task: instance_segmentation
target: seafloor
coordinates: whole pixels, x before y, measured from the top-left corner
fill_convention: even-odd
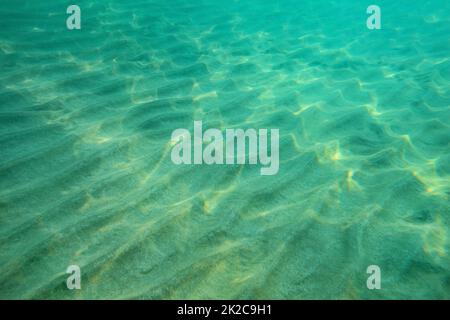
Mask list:
[[[76,1],[82,11],[82,30],[66,29],[67,1],[1,0],[0,5],[0,299],[89,299],[103,298],[192,299],[196,298],[375,299],[450,298],[450,1],[424,1],[214,0],[182,0]],[[170,155],[172,131],[178,128],[192,129],[194,120],[201,120],[206,128],[278,128],[280,132],[280,171],[274,176],[261,176],[259,165],[173,165]],[[382,30],[368,30],[366,7],[374,2],[382,9]],[[67,266],[80,265],[82,290],[67,290]],[[367,290],[368,265],[380,266],[382,290]]]

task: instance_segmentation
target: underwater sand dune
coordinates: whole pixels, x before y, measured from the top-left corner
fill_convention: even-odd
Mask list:
[[[450,298],[449,230],[450,226],[450,77],[449,6],[447,2],[423,1],[411,7],[407,1],[379,1],[385,13],[382,30],[372,32],[365,27],[365,4],[352,1],[143,1],[78,1],[83,17],[82,31],[67,31],[65,8],[59,4],[3,0],[0,7],[0,298],[90,299],[101,298],[192,299],[210,298],[297,299]],[[278,128],[280,132],[280,170],[276,176],[260,176],[258,166],[175,166],[170,159],[170,135],[176,128],[192,128],[194,119],[211,128]],[[82,269],[82,290],[69,291],[66,286],[66,267],[75,263]],[[366,290],[367,266],[377,264],[383,270],[382,290]]]

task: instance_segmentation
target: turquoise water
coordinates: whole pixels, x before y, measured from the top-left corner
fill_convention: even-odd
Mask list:
[[[49,299],[125,298],[170,299],[202,298],[347,299],[450,298],[450,1],[330,1],[308,0],[250,1],[186,0],[75,1],[81,7],[82,29],[69,31],[66,27],[68,1],[1,0],[0,13],[0,298]],[[277,175],[261,177],[258,165],[174,166],[170,157],[172,131],[178,128],[192,129],[194,120],[201,120],[207,128],[278,128],[280,132],[280,168]],[[371,3],[381,6],[382,30],[368,30],[366,9]],[[74,264],[81,267],[81,290],[66,289],[67,267]],[[367,266],[378,265],[381,270],[381,290],[367,290]]]

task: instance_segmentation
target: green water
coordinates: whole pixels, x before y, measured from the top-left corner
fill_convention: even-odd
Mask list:
[[[450,1],[429,1],[217,0],[187,1],[183,0],[75,1],[81,7],[82,29],[69,31],[66,27],[68,1],[1,0],[0,5],[0,298],[48,299],[129,298],[163,299],[224,298],[347,299],[450,298]],[[170,155],[172,130],[193,127],[193,120],[201,120],[207,128],[278,128],[280,132],[280,167],[277,175],[261,176],[257,165],[173,165]],[[366,8],[371,4],[381,6],[382,30],[368,30]],[[66,284],[68,265],[81,266],[81,290],[68,290]],[[381,270],[381,290],[367,290],[367,266],[378,265]]]

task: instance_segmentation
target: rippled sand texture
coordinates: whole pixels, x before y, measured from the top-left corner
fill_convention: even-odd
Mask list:
[[[382,8],[382,30],[372,32],[366,28],[366,8],[373,1],[224,1],[139,0],[127,1],[76,1],[82,8],[82,31],[66,30],[66,1],[1,0],[0,13],[0,298],[165,298],[325,298],[329,299],[416,298],[450,298],[450,1],[376,1]],[[207,128],[280,128],[280,172],[274,176],[260,176],[260,166],[175,166],[170,159],[170,134],[175,128],[193,128],[193,120],[202,120]],[[366,289],[366,268],[375,263],[382,270],[382,291]],[[66,289],[66,268],[73,263],[82,269],[82,290]]]

